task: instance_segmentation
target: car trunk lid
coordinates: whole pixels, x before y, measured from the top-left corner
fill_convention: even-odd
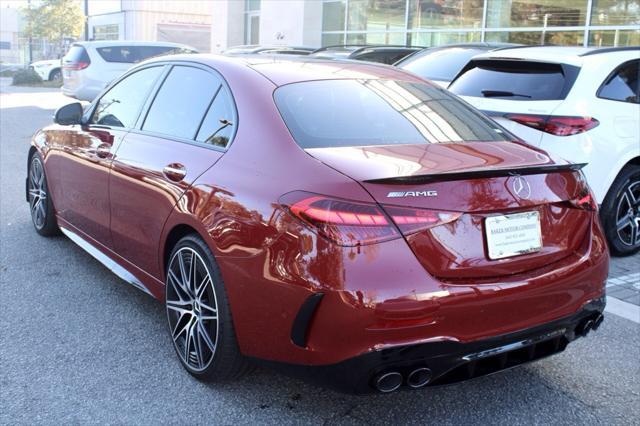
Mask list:
[[[421,263],[430,274],[450,281],[496,277],[515,274],[542,267],[572,254],[580,249],[590,228],[590,212],[576,207],[570,203],[584,194],[585,187],[575,170],[581,167],[551,158],[542,152],[520,143],[506,142],[473,142],[461,144],[432,144],[339,148],[321,148],[307,149],[308,153],[326,164],[358,181],[397,223],[396,212],[398,207],[456,215],[454,220],[416,232],[404,233],[406,240]],[[523,213],[534,214],[539,222],[542,247],[529,253],[491,259],[489,252],[487,218],[514,218]]]

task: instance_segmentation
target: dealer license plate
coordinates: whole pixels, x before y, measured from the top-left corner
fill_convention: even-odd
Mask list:
[[[488,255],[490,259],[498,259],[530,253],[538,251],[542,248],[542,242],[539,211],[529,212],[488,217],[485,221],[485,228],[488,251]]]

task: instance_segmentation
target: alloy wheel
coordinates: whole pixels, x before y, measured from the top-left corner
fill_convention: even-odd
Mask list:
[[[624,192],[620,195],[616,211],[616,227],[618,237],[622,243],[628,246],[635,246],[640,245],[640,181],[632,182],[626,187]]]
[[[200,372],[206,369],[211,363],[215,355],[219,331],[218,306],[210,271],[200,255],[193,249],[189,247],[183,247],[174,254],[170,262],[167,275],[166,307],[172,339],[177,352],[183,363],[195,372]]]
[[[36,156],[33,157],[29,173],[28,190],[31,215],[34,224],[37,229],[41,229],[45,226],[47,211],[47,190],[44,169],[41,160]]]

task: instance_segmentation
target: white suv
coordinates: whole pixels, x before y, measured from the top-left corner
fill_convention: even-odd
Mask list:
[[[61,60],[59,59],[54,59],[52,60],[44,60],[32,62],[29,67],[33,70],[45,81],[53,81],[60,82],[62,81]]]
[[[452,82],[449,89],[479,109],[491,116],[506,129],[528,143],[576,163],[587,163],[583,170],[601,208],[600,213],[612,253],[618,255],[632,254],[640,250],[640,100],[639,83],[640,47],[621,48],[522,47],[491,52],[474,57]]]
[[[62,92],[66,95],[81,100],[91,101],[112,81],[121,75],[136,63],[155,56],[179,53],[198,53],[195,49],[185,45],[165,42],[150,42],[116,41],[102,41],[79,42],[72,44],[69,50],[62,60],[63,76],[63,83]]]

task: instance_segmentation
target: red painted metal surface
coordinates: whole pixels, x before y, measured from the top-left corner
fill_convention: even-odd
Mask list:
[[[259,66],[238,58],[187,57],[215,68],[225,77],[235,99],[239,120],[234,141],[225,153],[205,147],[132,131],[126,135],[114,134],[112,156],[97,160],[92,153],[109,136],[87,128],[52,126],[37,135],[33,143],[43,153],[58,216],[94,242],[96,247],[141,280],[155,297],[162,299],[167,238],[174,229],[189,227],[204,237],[219,265],[232,310],[239,345],[244,354],[265,359],[315,365],[335,363],[374,349],[403,344],[442,340],[469,342],[538,325],[575,313],[588,301],[602,295],[608,268],[608,254],[596,212],[572,208],[566,203],[583,190],[576,171],[526,176],[533,190],[530,198],[522,201],[509,191],[509,176],[448,181],[419,185],[421,190],[437,190],[438,197],[386,199],[388,191],[408,189],[411,185],[367,184],[364,180],[398,175],[403,169],[415,174],[495,167],[554,164],[544,153],[510,142],[303,150],[296,144],[272,101],[277,85],[316,78],[390,78],[414,81],[418,78],[390,67],[336,62],[315,63],[307,66],[262,60]],[[358,247],[341,247],[320,236],[292,215],[277,201],[290,191],[305,191],[349,200],[460,212],[458,220],[405,237]],[[541,212],[543,249],[537,253],[498,260],[488,259],[482,221],[490,215],[533,210]],[[295,346],[290,340],[291,324],[304,300],[315,291],[325,294],[311,324],[307,348]],[[177,182],[162,172],[166,165],[182,165],[188,171],[184,179]]]

